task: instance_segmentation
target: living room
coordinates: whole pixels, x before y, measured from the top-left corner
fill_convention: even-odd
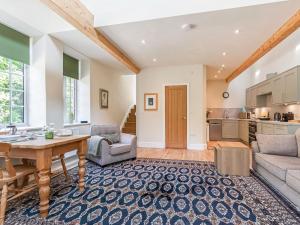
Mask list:
[[[125,1],[57,0],[3,0],[0,9],[0,121],[1,194],[0,224],[300,224],[300,96],[300,4],[299,0],[223,1],[166,1],[154,0],[150,2],[138,0]]]

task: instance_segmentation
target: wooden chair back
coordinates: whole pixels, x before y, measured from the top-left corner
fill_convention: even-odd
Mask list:
[[[9,154],[11,150],[11,144],[7,143],[4,143],[0,142],[0,158],[4,158],[5,162],[4,167],[5,165],[5,169],[8,173],[10,177],[12,177],[16,176],[16,172],[10,157],[9,158]],[[3,178],[2,168],[1,170],[0,168],[0,179]]]

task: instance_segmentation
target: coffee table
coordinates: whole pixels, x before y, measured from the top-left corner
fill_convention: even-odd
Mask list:
[[[218,142],[216,148],[215,146],[214,153],[215,165],[219,174],[226,175],[245,176],[249,176],[250,174],[250,150],[248,146],[240,142]]]

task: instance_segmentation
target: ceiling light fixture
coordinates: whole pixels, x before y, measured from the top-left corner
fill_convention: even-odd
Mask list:
[[[153,58],[153,62],[157,62],[157,59],[155,58]]]
[[[225,64],[222,64],[222,68],[225,68]]]
[[[144,46],[146,43],[146,42],[143,38],[143,40],[141,40],[141,42]]]
[[[214,78],[218,78],[218,75],[214,75]]]
[[[222,55],[225,56],[228,54],[225,52],[223,52]]]
[[[183,24],[182,26],[181,24],[181,29],[187,31],[188,31],[193,29],[197,26],[193,24]]]
[[[238,30],[237,28],[234,32],[235,34],[239,34],[240,32],[239,28]]]
[[[219,75],[221,72],[219,69],[218,71]]]

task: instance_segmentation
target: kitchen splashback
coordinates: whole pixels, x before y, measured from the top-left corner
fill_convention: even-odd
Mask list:
[[[290,112],[294,113],[295,120],[300,120],[300,105],[288,105],[286,106],[274,106],[270,107],[258,108],[255,109],[255,113],[256,115],[260,115],[262,112],[266,112],[266,111],[270,113],[270,118],[272,119],[274,118],[274,114],[275,112],[284,113]]]
[[[225,109],[229,118],[238,118],[240,113],[242,109],[240,108],[208,108],[207,111],[209,112],[208,117],[209,118],[224,118],[225,114]]]

